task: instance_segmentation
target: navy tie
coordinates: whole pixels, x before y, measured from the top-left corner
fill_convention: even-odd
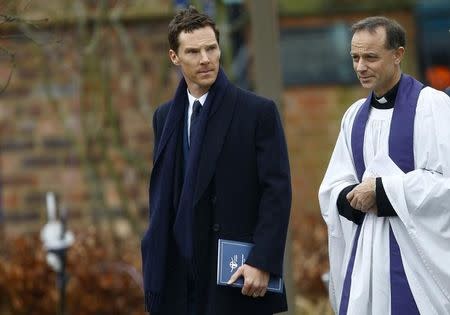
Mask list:
[[[198,120],[202,107],[201,103],[197,100],[193,102],[193,110],[191,115],[190,124],[190,131],[189,142],[191,146],[192,141],[195,137],[196,130],[196,126],[198,122]]]

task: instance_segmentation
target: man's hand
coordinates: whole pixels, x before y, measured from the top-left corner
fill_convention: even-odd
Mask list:
[[[244,276],[244,285],[241,291],[243,295],[251,296],[255,298],[264,296],[266,292],[270,276],[269,273],[256,268],[249,265],[244,264],[233,274],[227,284],[233,284],[240,276]]]
[[[352,207],[363,212],[372,212],[377,213],[376,196],[376,179],[373,177],[371,177],[366,179],[346,195],[347,199]]]

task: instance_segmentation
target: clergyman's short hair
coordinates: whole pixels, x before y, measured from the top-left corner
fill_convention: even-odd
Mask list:
[[[210,27],[214,30],[217,42],[219,43],[219,38],[220,34],[213,19],[207,15],[202,13],[199,13],[195,7],[190,6],[186,9],[180,10],[174,17],[169,24],[168,29],[168,36],[169,46],[173,51],[177,52],[179,47],[179,34],[183,32],[191,33],[195,30],[205,27]]]
[[[373,34],[378,27],[383,27],[386,31],[386,42],[385,44],[387,49],[396,49],[400,47],[406,47],[406,34],[404,29],[399,23],[394,20],[387,18],[383,16],[372,16],[359,21],[352,25],[351,30],[353,35],[354,34],[359,31],[366,30]]]

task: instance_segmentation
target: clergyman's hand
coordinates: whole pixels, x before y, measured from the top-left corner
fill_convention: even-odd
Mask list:
[[[266,292],[269,280],[270,274],[267,272],[251,266],[246,264],[244,264],[232,275],[227,284],[233,284],[240,276],[244,276],[244,285],[241,291],[243,295],[251,296],[255,298],[264,296]]]
[[[371,177],[366,179],[361,183],[359,185],[355,186],[353,190],[348,193],[346,197],[352,207],[363,212],[372,212],[377,213],[376,196],[376,179],[373,177]]]

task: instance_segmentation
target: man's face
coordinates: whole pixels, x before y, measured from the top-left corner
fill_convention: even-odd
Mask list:
[[[169,56],[174,65],[180,66],[184,77],[187,83],[190,93],[195,97],[199,97],[207,92],[216,79],[219,71],[219,64],[221,52],[214,31],[210,26],[195,30],[191,33],[181,32],[178,37],[179,43],[178,51],[169,50]]]
[[[404,52],[404,48],[400,47],[396,49],[387,49],[385,44],[386,42],[386,30],[382,27],[377,27],[374,33],[364,30],[356,32],[353,36],[351,44],[351,54],[353,61],[353,67],[363,87],[374,91],[376,96],[382,96],[392,88],[398,81],[401,75],[400,64]]]

